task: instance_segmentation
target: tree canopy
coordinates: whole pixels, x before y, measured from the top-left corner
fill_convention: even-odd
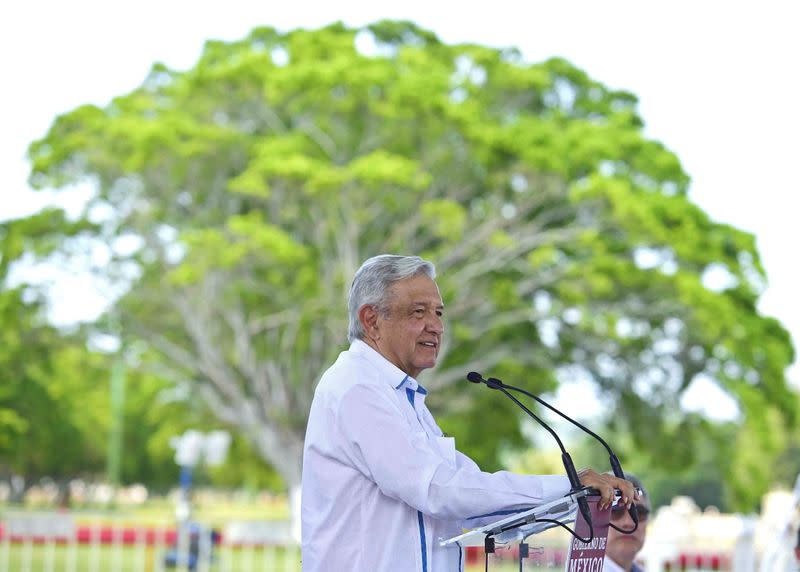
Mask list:
[[[313,388],[323,370],[346,344],[345,296],[354,272],[366,257],[385,252],[420,254],[436,263],[446,308],[447,332],[439,366],[423,378],[444,426],[487,468],[497,466],[497,443],[486,446],[482,424],[491,424],[498,439],[512,447],[521,443],[518,419],[505,404],[455,389],[470,369],[521,381],[532,391],[549,391],[570,375],[595,382],[612,405],[612,424],[630,433],[635,446],[666,467],[691,464],[693,438],[701,426],[678,407],[679,397],[699,375],[712,380],[736,400],[742,413],[741,453],[750,473],[727,475],[737,503],[749,506],[771,477],[762,469],[783,450],[778,435],[796,423],[797,397],[788,389],[783,372],[794,356],[789,334],[776,320],[759,314],[756,304],[766,279],[752,235],[713,220],[688,198],[689,178],[674,153],[644,135],[634,94],[608,88],[561,58],[530,64],[517,51],[470,44],[449,45],[412,23],[384,21],[355,30],[338,23],[316,30],[258,28],[237,42],[209,41],[194,67],[181,72],[156,63],[141,86],[104,106],[84,105],[57,118],[46,135],[30,146],[33,187],[66,189],[86,181],[97,188],[83,215],[92,225],[82,232],[106,246],[111,256],[104,275],[125,288],[114,308],[126,337],[146,344],[169,379],[193,387],[219,419],[238,429],[291,485],[299,482],[302,441]]]

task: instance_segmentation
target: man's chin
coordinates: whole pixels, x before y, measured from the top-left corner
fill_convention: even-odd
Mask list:
[[[433,368],[436,364],[438,356],[438,352],[434,353],[429,351],[421,355],[417,354],[417,365],[422,369],[426,369]]]
[[[638,540],[634,538],[628,537],[624,537],[616,540],[619,545],[620,552],[624,553],[632,558],[634,558],[644,544]]]

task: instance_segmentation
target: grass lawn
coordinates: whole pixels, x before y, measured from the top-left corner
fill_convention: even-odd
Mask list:
[[[161,547],[127,547],[74,545],[70,546],[22,545],[0,545],[0,572],[160,572],[168,569],[164,565],[165,548]],[[205,569],[209,572],[295,572],[300,570],[299,550],[279,548],[259,549],[241,549],[222,547],[216,554],[213,564]]]

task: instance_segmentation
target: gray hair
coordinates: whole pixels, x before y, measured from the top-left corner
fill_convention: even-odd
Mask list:
[[[348,330],[348,340],[351,342],[357,339],[363,339],[366,335],[358,315],[360,308],[365,305],[371,305],[384,315],[388,312],[389,301],[392,294],[391,287],[396,282],[422,274],[434,279],[436,275],[435,266],[430,262],[416,256],[405,256],[384,254],[370,258],[364,262],[355,274],[350,290],[348,300],[349,325]]]

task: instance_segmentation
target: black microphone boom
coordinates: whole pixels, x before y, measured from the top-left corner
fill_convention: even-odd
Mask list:
[[[562,461],[573,492],[577,492],[583,488],[573,462],[569,454],[566,450],[560,438],[552,428],[529,409],[515,397],[508,392],[505,385],[501,381],[494,378],[485,379],[478,372],[469,372],[467,378],[470,382],[486,384],[488,388],[499,390],[515,403],[531,417],[535,420],[553,436],[557,443],[562,453]],[[581,497],[576,500],[580,511],[590,528],[592,520],[587,501],[585,497]]]
[[[605,448],[609,455],[609,461],[614,475],[619,478],[626,479],[618,458],[606,441],[594,432],[548,403],[536,395],[518,387],[507,384],[496,378],[490,377],[484,381],[489,387],[497,389],[501,388],[519,392],[533,399],[590,435],[595,439]],[[632,503],[630,508],[629,513],[634,523],[634,528],[629,531],[621,531],[628,533],[635,531],[639,523],[636,505]],[[479,378],[483,379],[481,375],[474,372],[470,372],[467,377],[471,381],[478,383],[482,380],[475,381],[469,377],[474,374]],[[617,528],[612,523],[612,527]]]
[[[557,414],[593,437],[608,451],[612,471],[616,477],[624,479],[624,473],[617,457],[607,442],[594,432],[548,403],[536,395],[525,390],[505,383],[498,379],[494,378],[489,378],[487,382],[521,393],[530,397],[539,403]]]

